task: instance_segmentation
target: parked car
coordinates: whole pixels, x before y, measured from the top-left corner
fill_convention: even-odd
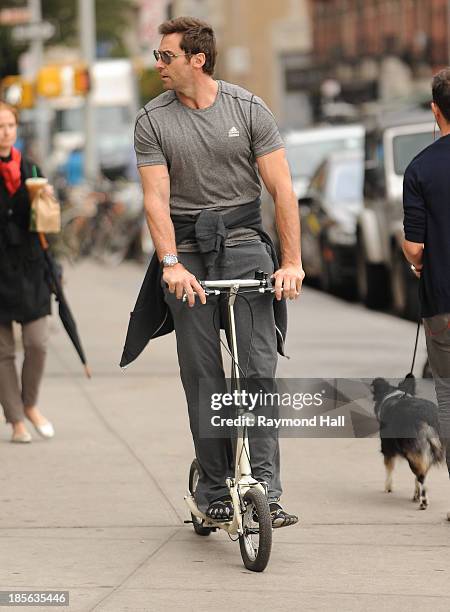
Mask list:
[[[297,199],[305,196],[310,181],[317,168],[332,151],[352,150],[363,150],[364,144],[364,127],[360,124],[350,124],[341,126],[322,126],[309,129],[292,131],[283,134],[286,150],[286,154],[293,182],[293,186]],[[261,198],[261,205],[263,224],[274,241],[275,245],[279,249],[279,243],[276,229],[274,205],[272,198],[264,187]]]
[[[306,196],[299,199],[302,233],[302,259],[307,279],[318,281],[323,290],[353,297],[356,292],[356,222],[362,208],[364,167],[364,156],[361,150],[334,152],[321,164],[312,179]]]
[[[413,112],[391,112],[375,120],[366,130],[365,153],[364,206],[357,222],[357,280],[359,297],[369,308],[392,308],[398,315],[412,319],[418,319],[418,283],[403,255],[401,247],[404,235],[403,230],[403,214],[402,197],[404,172],[409,163],[420,151],[433,142],[433,125],[430,112],[421,111]]]

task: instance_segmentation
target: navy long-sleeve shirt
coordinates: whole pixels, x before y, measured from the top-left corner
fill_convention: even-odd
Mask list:
[[[420,288],[421,313],[423,317],[430,317],[438,314],[450,312],[450,135],[442,137],[422,151],[414,158],[405,171],[403,195],[405,239],[412,242],[424,243],[423,266]]]

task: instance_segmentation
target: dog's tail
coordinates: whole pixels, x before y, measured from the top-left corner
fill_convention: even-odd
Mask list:
[[[426,423],[424,423],[421,428],[419,433],[418,440],[420,445],[427,456],[429,467],[434,464],[439,464],[445,462],[445,450],[437,432],[433,427]]]

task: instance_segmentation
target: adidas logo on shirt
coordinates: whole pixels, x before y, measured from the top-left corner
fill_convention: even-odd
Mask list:
[[[228,135],[231,139],[233,137],[237,137],[240,135],[239,130],[235,127],[234,126],[229,130]]]

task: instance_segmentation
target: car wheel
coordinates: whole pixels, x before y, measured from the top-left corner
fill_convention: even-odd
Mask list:
[[[356,281],[350,278],[342,277],[342,272],[339,268],[339,263],[330,261],[329,251],[332,249],[326,239],[323,239],[321,245],[321,268],[320,285],[322,290],[326,292],[351,301],[355,300],[357,296]]]
[[[320,274],[320,286],[323,291],[329,293],[334,293],[336,290],[336,285],[333,279],[332,268],[331,263],[327,254],[329,247],[325,239],[321,241],[320,256],[321,269]]]
[[[357,289],[359,300],[369,308],[374,309],[384,309],[390,306],[390,291],[388,273],[384,264],[372,264],[367,261],[366,253],[363,245],[358,242],[357,255]]]

